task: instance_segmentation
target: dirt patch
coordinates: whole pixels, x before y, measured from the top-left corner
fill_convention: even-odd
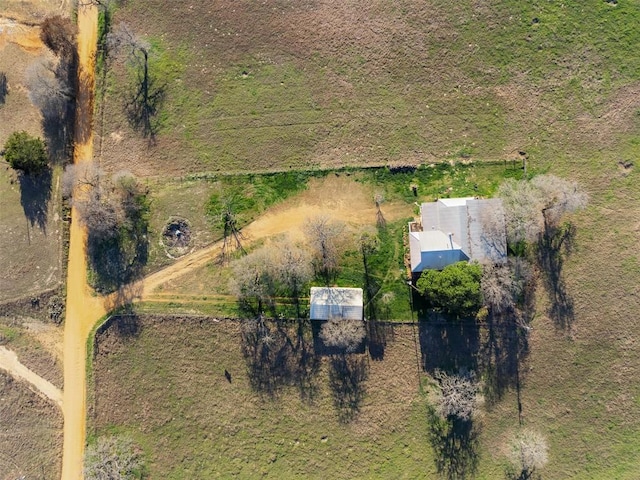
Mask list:
[[[0,429],[3,433],[0,437],[0,480],[13,480],[19,478],[60,478],[62,441],[62,416],[57,407],[29,390],[26,386],[0,371]]]

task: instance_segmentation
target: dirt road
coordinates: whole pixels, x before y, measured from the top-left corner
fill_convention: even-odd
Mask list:
[[[19,361],[16,353],[9,350],[0,345],[0,368],[8,372],[15,378],[23,380],[29,383],[35,389],[36,393],[40,393],[54,402],[61,408],[63,396],[61,390],[29,369],[21,363]]]
[[[62,480],[82,480],[83,459],[86,433],[86,342],[93,325],[107,313],[101,298],[92,296],[86,280],[85,229],[78,221],[78,215],[74,208],[71,221],[67,287],[67,298],[64,337],[64,390],[63,395],[64,435]],[[74,163],[92,160],[92,146],[93,142],[92,127],[93,97],[95,80],[94,75],[94,64],[97,36],[97,7],[90,5],[79,5],[78,10],[78,32],[79,76],[80,76],[75,134],[75,142]]]

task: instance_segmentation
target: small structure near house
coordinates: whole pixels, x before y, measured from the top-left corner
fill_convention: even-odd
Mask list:
[[[359,288],[321,287],[312,287],[310,294],[310,320],[317,320],[343,319],[347,320],[363,320],[363,290]]]
[[[435,202],[423,203],[420,208],[421,213],[419,222],[413,222],[409,224],[410,263],[412,276],[417,277],[424,270],[430,269],[441,270],[451,264],[461,261],[490,261],[497,263],[506,260],[507,251],[504,212],[500,199],[477,199],[472,196],[462,198],[440,199]]]

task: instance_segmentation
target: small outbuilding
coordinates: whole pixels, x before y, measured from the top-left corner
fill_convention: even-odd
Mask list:
[[[343,319],[347,320],[363,320],[363,290],[359,288],[325,287],[312,287],[310,294],[310,320],[317,320]]]
[[[495,263],[503,261],[507,255],[507,250],[504,213],[500,199],[477,199],[473,197],[442,199],[421,205],[420,221],[409,223],[409,237],[411,272],[415,276],[428,269],[442,270],[446,266],[461,261],[491,261]]]

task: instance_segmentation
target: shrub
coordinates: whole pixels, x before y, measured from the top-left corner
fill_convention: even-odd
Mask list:
[[[46,151],[44,142],[39,138],[30,136],[27,132],[22,131],[12,133],[5,144],[5,157],[13,169],[22,170],[25,174],[36,174],[40,173],[46,169],[48,164]]]
[[[418,281],[416,287],[432,307],[444,313],[452,315],[458,318],[476,314],[482,303],[482,298],[480,285],[482,274],[482,267],[476,263],[459,262],[445,267],[442,271],[432,270],[424,271]]]

